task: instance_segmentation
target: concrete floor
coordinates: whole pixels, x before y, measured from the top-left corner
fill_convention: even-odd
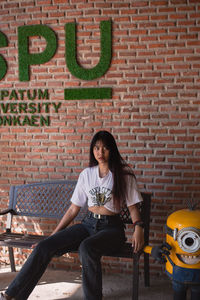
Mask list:
[[[47,269],[41,280],[32,293],[29,298],[29,300],[59,300],[63,299],[80,300],[82,299],[81,277],[80,272],[73,272]],[[131,276],[123,274],[115,274],[113,275],[103,275],[103,290],[104,300],[131,300]],[[158,280],[151,279],[151,285],[149,288],[145,288],[142,280],[140,283],[139,296],[139,300],[172,300],[172,290],[170,280],[163,274],[163,278]],[[8,285],[16,275],[16,273],[11,273],[9,267],[4,269],[0,269],[0,292],[4,291]]]

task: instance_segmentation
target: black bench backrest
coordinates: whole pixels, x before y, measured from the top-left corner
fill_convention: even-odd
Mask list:
[[[70,199],[74,190],[77,181],[61,180],[59,181],[50,181],[37,183],[33,183],[15,186],[12,186],[10,190],[10,197],[9,208],[14,210],[15,214],[22,216],[38,217],[57,218],[61,218],[64,214],[67,209],[70,205]]]
[[[36,217],[51,218],[61,218],[71,204],[70,200],[73,192],[76,185],[76,181],[64,180],[60,180],[58,181],[50,181],[13,186],[11,187],[10,191],[10,195],[9,208],[13,210],[15,215],[24,216]],[[149,226],[150,211],[151,199],[151,195],[146,193],[141,193],[144,200],[140,205],[142,220]],[[132,223],[129,212],[127,207],[124,207],[120,214],[122,219],[125,224],[130,224]],[[76,220],[81,220],[84,216],[87,210],[87,206],[81,209],[81,210]]]

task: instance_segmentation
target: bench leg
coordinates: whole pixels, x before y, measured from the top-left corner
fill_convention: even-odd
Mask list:
[[[12,272],[16,272],[15,263],[14,258],[13,247],[8,247],[9,253],[9,257],[10,261],[11,269]]]
[[[132,281],[133,279],[132,286],[132,300],[138,300],[138,296],[139,282],[139,262],[140,254],[137,253],[133,255],[133,277]]]
[[[144,254],[144,279],[145,287],[149,287],[150,286],[150,282],[149,267],[149,254],[145,253]]]

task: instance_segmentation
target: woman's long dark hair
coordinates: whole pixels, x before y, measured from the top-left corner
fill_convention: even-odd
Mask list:
[[[109,159],[108,163],[109,169],[112,172],[114,181],[112,193],[113,193],[113,197],[115,208],[119,209],[122,203],[123,204],[124,203],[127,195],[127,180],[126,175],[131,175],[135,177],[134,173],[125,161],[120,154],[115,140],[112,134],[107,131],[98,131],[94,136],[91,142],[90,147],[89,167],[92,167],[98,165],[98,163],[94,156],[93,151],[95,145],[97,141],[102,141],[102,142],[109,150]]]

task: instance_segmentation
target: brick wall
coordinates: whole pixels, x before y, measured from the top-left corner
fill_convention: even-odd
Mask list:
[[[7,37],[9,46],[0,48],[0,53],[6,59],[8,68],[7,74],[0,82],[0,90],[30,90],[33,96],[33,90],[48,89],[50,97],[48,103],[62,103],[58,114],[50,105],[49,112],[51,119],[51,126],[0,126],[0,172],[0,209],[7,208],[10,185],[53,179],[77,178],[80,171],[87,165],[89,142],[94,133],[102,128],[111,131],[116,138],[120,151],[134,169],[141,190],[151,192],[153,196],[151,219],[151,244],[159,244],[164,238],[163,227],[169,214],[175,210],[185,207],[188,199],[198,200],[200,195],[200,142],[199,110],[200,98],[200,38],[200,2],[196,0],[155,0],[150,1],[90,0],[37,0],[24,1],[0,0],[0,29]],[[57,34],[58,46],[55,56],[47,63],[31,67],[30,82],[19,82],[18,63],[17,29],[20,25],[46,24]],[[100,55],[99,28],[100,21],[112,19],[112,59],[110,67],[106,74],[97,80],[89,81],[80,80],[71,75],[65,64],[65,38],[64,25],[68,22],[77,22],[77,46],[78,60],[84,68],[91,68],[97,64]],[[96,100],[63,100],[63,90],[70,87],[112,87],[112,99]],[[39,223],[26,219],[22,229],[27,231],[48,232],[55,226],[47,222]],[[104,270],[129,272],[132,262],[124,260],[119,264],[109,258],[105,259]],[[36,37],[30,40],[30,52],[44,51],[45,41]],[[71,261],[76,261],[72,268],[80,267],[76,257],[67,256],[54,263],[55,267],[72,265]],[[17,261],[20,265],[29,251],[18,250]],[[151,270],[152,274],[162,273],[162,268],[158,265],[152,264]],[[2,251],[1,263],[7,262],[7,253]],[[17,231],[21,222],[17,220],[15,224]],[[7,98],[0,103],[11,103]],[[1,217],[0,226],[5,227]],[[22,102],[29,101],[26,96]],[[36,99],[37,104],[42,102]],[[43,107],[42,113],[46,114]]]

